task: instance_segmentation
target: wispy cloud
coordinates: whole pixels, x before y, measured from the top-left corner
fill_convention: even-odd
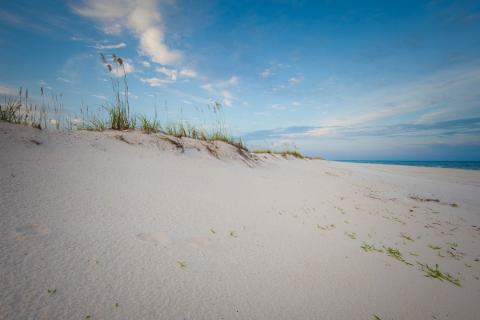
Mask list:
[[[298,110],[298,109],[301,105],[301,103],[297,101],[295,101],[289,104],[273,104],[271,107],[271,109],[276,110]]]
[[[105,33],[109,34],[114,33],[118,33],[125,29],[132,33],[139,40],[139,52],[144,55],[148,56],[152,61],[164,65],[169,65],[174,64],[180,61],[182,57],[182,53],[177,50],[173,50],[168,47],[165,41],[165,28],[159,8],[160,1],[152,0],[133,1],[123,0],[114,1],[106,0],[84,0],[82,5],[74,5],[73,8],[76,13],[80,15],[94,20],[101,24]]]
[[[153,78],[140,78],[141,81],[153,87],[162,87],[169,84],[173,83],[175,82],[169,79],[163,79],[155,77],[151,77]]]
[[[124,42],[120,42],[122,43],[114,44],[100,44],[100,43],[93,46],[92,47],[98,50],[102,50],[117,49],[123,48],[127,46]]]
[[[271,68],[267,68],[261,72],[260,75],[263,78],[268,78],[273,75],[273,72]]]
[[[300,75],[290,77],[287,81],[285,81],[282,83],[277,85],[272,88],[272,92],[278,92],[290,89],[294,87],[299,85],[304,79],[303,75],[300,74]]]
[[[242,137],[248,140],[257,140],[278,139],[283,139],[288,137],[289,135],[307,132],[313,129],[316,129],[316,127],[308,126],[294,126],[292,127],[281,128],[266,130],[260,130],[247,133]]]
[[[94,97],[101,100],[105,101],[109,99],[105,96],[103,95],[93,95],[93,97]]]
[[[297,85],[303,81],[303,76],[298,76],[294,77],[291,77],[288,81],[291,86],[293,86]]]
[[[285,110],[288,108],[284,105],[278,104],[273,104],[271,107],[271,109],[276,110]]]
[[[180,70],[180,77],[189,78],[197,78],[198,76],[197,72],[195,70],[187,68],[185,68]]]
[[[377,90],[370,95],[358,98],[343,107],[349,113],[342,116],[338,115],[323,119],[318,126],[336,128],[351,127],[395,117],[428,111],[434,108],[433,114],[420,116],[416,122],[427,122],[428,118],[444,119],[446,114],[457,118],[460,111],[471,113],[478,108],[479,98],[476,90],[480,85],[480,65],[469,65],[441,71],[419,80],[410,82],[404,85],[397,85]],[[325,136],[323,129],[318,132],[314,129],[308,134],[313,135]]]
[[[438,110],[440,111],[435,111],[423,114],[415,121],[416,124],[433,123],[439,120],[444,118],[444,117],[449,115],[449,111],[447,110]]]
[[[165,75],[173,82],[177,80],[178,73],[177,70],[173,69],[171,69],[167,68],[163,66],[155,69],[156,71]]]
[[[4,96],[17,95],[19,91],[6,86],[0,84],[0,95]]]
[[[275,63],[271,62],[269,66],[260,72],[259,75],[261,78],[266,79],[271,77],[275,75],[279,70],[284,68],[287,67],[287,66],[281,63]]]
[[[279,139],[284,139],[288,138],[293,139],[331,138],[342,139],[347,138],[349,139],[361,137],[394,137],[407,136],[412,137],[437,136],[435,137],[443,136],[447,137],[460,134],[474,137],[480,135],[480,117],[475,118],[468,118],[424,124],[405,123],[399,124],[356,127],[352,128],[346,127],[325,127],[297,126],[267,130],[255,131],[246,134],[244,138],[250,140]],[[317,133],[311,136],[311,132]]]
[[[182,78],[196,78],[197,74],[195,70],[191,69],[181,69],[180,71],[176,70],[178,69],[168,68],[164,66],[162,66],[155,69],[158,72],[164,75],[170,80],[175,83],[179,77]]]
[[[71,83],[71,80],[67,79],[63,77],[57,77],[57,81],[58,81],[66,83]]]
[[[43,25],[28,20],[14,13],[4,10],[0,10],[0,23],[7,24],[19,28],[23,29],[32,30],[43,33],[49,33],[50,29]]]
[[[234,76],[226,80],[222,80],[214,83],[206,83],[200,87],[209,93],[214,96],[221,97],[222,103],[226,106],[232,106],[234,100],[236,100],[235,96],[232,93],[229,88],[233,87],[239,84],[239,80],[238,77]]]
[[[135,68],[131,63],[127,61],[123,61],[123,68],[113,68],[111,72],[113,76],[118,77],[123,77],[125,73],[126,74],[130,74],[135,72]]]

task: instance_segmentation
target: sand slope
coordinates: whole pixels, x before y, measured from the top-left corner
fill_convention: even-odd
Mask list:
[[[477,319],[480,312],[480,172],[457,170],[339,163],[315,160],[290,160],[241,154],[221,143],[214,147],[188,140],[175,144],[163,138],[139,133],[47,132],[0,122],[0,319],[192,319],[371,319],[374,314],[383,319]],[[460,280],[461,286],[426,277],[417,262],[432,265]],[[387,247],[398,248],[403,255],[404,263],[386,254]],[[360,248],[364,242],[384,252],[367,252]]]

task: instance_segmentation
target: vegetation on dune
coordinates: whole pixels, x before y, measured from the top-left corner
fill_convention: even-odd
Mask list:
[[[114,95],[114,103],[106,107],[109,117],[110,129],[118,130],[136,129],[136,121],[135,117],[130,117],[129,93],[125,65],[123,59],[114,54],[113,53],[110,60],[103,54],[101,54],[101,58],[102,62],[112,76],[111,77],[112,87]],[[123,87],[117,76],[113,76],[115,75],[123,74]]]
[[[120,57],[114,54],[108,56],[100,54],[102,64],[110,76],[113,94],[113,102],[105,103],[95,112],[89,112],[88,106],[80,110],[81,116],[70,117],[66,115],[62,100],[62,95],[57,95],[52,92],[50,96],[47,96],[45,87],[41,86],[41,102],[33,103],[29,101],[28,90],[19,89],[19,96],[10,96],[0,103],[0,120],[17,124],[30,125],[36,128],[76,129],[93,131],[116,130],[132,130],[139,129],[148,134],[161,133],[179,138],[190,138],[209,142],[220,141],[234,146],[239,149],[249,151],[241,139],[233,137],[226,128],[222,113],[222,105],[218,102],[208,105],[206,109],[210,110],[214,118],[213,123],[204,124],[211,129],[191,124],[184,120],[162,124],[158,119],[156,111],[153,119],[144,115],[136,116],[132,114],[129,99],[129,91],[125,61]]]
[[[259,149],[257,150],[253,150],[252,153],[261,154],[270,154],[279,155],[286,158],[289,156],[291,156],[299,159],[303,159],[308,158],[299,152],[300,151],[295,150],[291,150],[275,151],[268,149]]]
[[[12,123],[25,125],[29,125],[38,129],[46,128],[50,124],[59,130],[63,111],[62,95],[56,95],[52,92],[50,96],[45,97],[45,91],[42,85],[40,88],[41,102],[39,105],[30,101],[28,89],[24,90],[20,87],[17,96],[13,96],[5,97],[3,103],[0,101],[0,120],[6,121]],[[48,109],[52,109],[56,117],[52,119],[48,117]],[[45,99],[48,99],[49,103],[45,104]]]

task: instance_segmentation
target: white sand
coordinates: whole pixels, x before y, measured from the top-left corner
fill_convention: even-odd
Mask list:
[[[47,132],[0,122],[0,319],[120,319],[371,319],[374,314],[383,319],[478,319],[480,312],[480,172],[474,171],[339,163],[319,160],[249,159],[223,144],[218,144],[218,160],[200,143],[189,140],[183,153],[167,140],[139,133]],[[460,279],[461,286],[425,277],[416,261],[434,265]],[[384,250],[382,246],[398,248],[410,266],[381,252],[366,252],[360,248],[364,241]],[[439,203],[414,200],[410,196],[439,199]],[[414,241],[403,239],[401,233],[407,233]],[[443,247],[435,251],[429,245]]]

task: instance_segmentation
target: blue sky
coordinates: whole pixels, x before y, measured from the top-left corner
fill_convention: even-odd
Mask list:
[[[202,125],[208,122],[207,105],[215,101],[221,102],[228,127],[233,134],[244,138],[250,147],[297,148],[308,155],[322,155],[330,159],[428,160],[480,160],[480,1],[198,1],[150,0],[136,1],[87,0],[83,1],[10,1],[0,3],[0,95],[16,92],[19,86],[28,87],[33,95],[42,86],[50,91],[63,94],[65,106],[74,114],[87,105],[92,111],[112,99],[110,83],[98,53],[115,53],[126,60],[133,112],[152,116],[156,111],[162,121],[182,119]]]

